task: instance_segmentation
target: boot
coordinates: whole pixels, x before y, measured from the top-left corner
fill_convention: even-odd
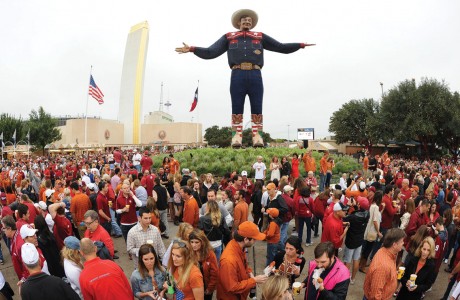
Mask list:
[[[253,147],[264,147],[264,144],[263,139],[261,134],[263,129],[263,115],[261,114],[251,114],[252,131],[252,135]]]
[[[363,273],[366,273],[366,269],[367,259],[363,258],[361,258],[359,264],[359,271]]]
[[[243,114],[232,114],[232,125],[231,123],[232,129],[232,137],[231,146],[234,148],[238,148],[242,147],[242,138],[243,118]]]

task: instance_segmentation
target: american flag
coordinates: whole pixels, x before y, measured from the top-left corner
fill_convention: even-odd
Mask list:
[[[95,82],[92,75],[90,75],[90,76],[89,95],[93,97],[99,104],[103,104],[104,102],[103,98],[104,96],[104,95]]]

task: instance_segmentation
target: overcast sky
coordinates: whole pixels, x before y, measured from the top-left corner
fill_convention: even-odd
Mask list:
[[[148,21],[150,29],[144,87],[143,114],[159,109],[160,85],[164,81],[164,100],[173,103],[169,111],[176,121],[200,120],[205,128],[214,125],[229,126],[231,110],[229,88],[230,72],[225,54],[213,60],[202,60],[192,54],[179,55],[173,50],[184,42],[193,45],[207,47],[227,32],[234,30],[229,19],[233,12],[241,8],[254,9],[260,17],[255,30],[265,33],[281,42],[306,42],[318,44],[288,55],[266,51],[263,75],[265,88],[264,101],[264,128],[274,137],[287,138],[289,124],[291,140],[296,134],[297,128],[314,127],[317,138],[327,136],[330,116],[346,102],[352,99],[381,98],[381,81],[385,91],[405,79],[429,77],[445,80],[453,91],[460,91],[460,41],[458,32],[460,28],[460,1],[393,0],[389,1],[308,1],[304,0],[268,1],[183,1],[115,1],[95,0],[66,1],[58,0],[36,1],[2,1],[0,3],[0,75],[1,111],[27,117],[30,110],[41,106],[53,115],[81,115],[85,113],[90,68],[92,64],[94,79],[105,95],[105,104],[99,106],[95,100],[89,99],[89,114],[110,119],[117,119],[122,67],[126,40],[131,26],[143,21]],[[188,113],[197,83],[200,79],[199,101],[196,113]],[[245,123],[249,121],[250,109],[248,99],[245,106]]]

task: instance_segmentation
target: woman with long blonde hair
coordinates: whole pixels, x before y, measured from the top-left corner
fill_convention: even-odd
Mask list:
[[[192,250],[192,256],[198,264],[203,276],[205,294],[204,299],[207,300],[212,300],[214,291],[217,287],[218,277],[219,279],[218,272],[219,272],[217,259],[213,249],[208,239],[202,230],[195,229],[189,236],[189,242],[191,246]]]
[[[81,299],[83,299],[80,287],[80,281],[79,283],[80,274],[83,268],[82,257],[79,251],[80,249],[80,242],[75,236],[70,236],[64,239],[64,246],[61,251],[61,253],[65,275],[71,286],[74,291],[78,294]]]
[[[230,235],[230,231],[224,218],[221,213],[218,203],[215,201],[208,201],[206,205],[206,214],[199,219],[198,228],[204,231],[210,242],[213,248],[217,258],[219,262],[222,251],[222,241],[225,235],[228,239]]]
[[[270,277],[264,284],[262,288],[262,300],[291,300],[293,299],[292,295],[289,291],[290,286],[289,285],[289,281],[287,277],[279,275],[275,275]]]
[[[172,241],[181,239],[182,240],[188,240],[190,233],[194,230],[193,226],[188,223],[184,222],[179,225],[179,226],[178,230],[176,234],[176,238],[172,239],[174,240]],[[166,251],[164,256],[162,260],[162,264],[167,267],[170,258],[172,245],[174,243],[171,243]]]
[[[189,243],[183,240],[176,240],[172,242],[171,255],[168,265],[169,272],[173,276],[175,284],[176,294],[176,299],[182,292],[184,300],[200,300],[204,299],[204,288],[203,277],[201,272],[192,256],[192,251]]]

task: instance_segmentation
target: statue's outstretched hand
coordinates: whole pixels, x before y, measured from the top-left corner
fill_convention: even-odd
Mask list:
[[[314,44],[304,43],[305,47],[310,46],[314,46],[317,44]]]
[[[182,44],[185,46],[181,47],[175,48],[175,51],[179,53],[180,54],[182,54],[190,52],[190,46],[185,43]]]

